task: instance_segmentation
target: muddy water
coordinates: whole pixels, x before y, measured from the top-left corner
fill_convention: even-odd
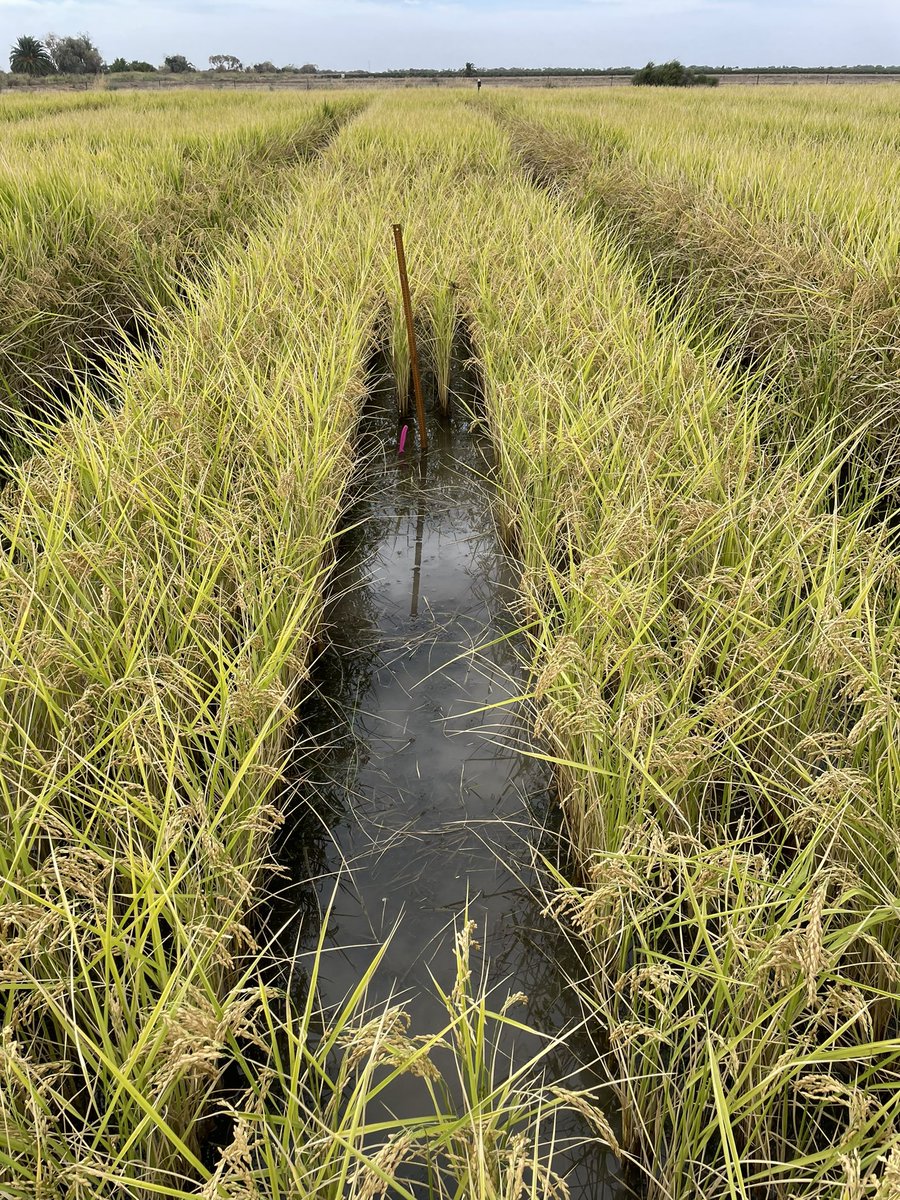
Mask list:
[[[332,904],[319,988],[324,1005],[336,1005],[355,987],[382,942],[391,939],[368,1002],[402,1002],[411,1016],[412,1033],[437,1032],[447,1021],[433,981],[449,992],[454,980],[453,938],[466,910],[477,925],[482,948],[472,966],[487,978],[495,1009],[514,991],[529,995],[515,1015],[548,1035],[574,1028],[570,1050],[555,1052],[545,1068],[555,1081],[583,1087],[597,1083],[585,1067],[596,1055],[560,965],[577,972],[577,963],[552,925],[541,917],[540,881],[532,866],[536,842],[553,854],[551,779],[543,764],[520,751],[528,743],[514,699],[522,688],[511,605],[516,579],[494,526],[488,448],[461,411],[451,420],[432,419],[428,456],[397,455],[397,418],[386,401],[365,420],[361,498],[349,515],[328,615],[330,644],[317,664],[318,697],[308,706],[297,751],[298,797],[304,798],[283,838],[280,855],[289,877],[272,913],[283,949],[303,959],[317,938],[323,911]],[[574,1196],[603,1197],[621,1193],[613,1159],[599,1147],[573,1147],[588,1131],[577,1124],[560,1132],[574,1141],[561,1162]],[[402,1117],[421,1111],[420,1085],[412,1079],[390,1091],[391,1112]],[[505,1035],[500,1046],[509,1063],[524,1062],[542,1047],[540,1039]]]

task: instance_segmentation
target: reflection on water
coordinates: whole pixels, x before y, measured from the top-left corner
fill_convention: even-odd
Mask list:
[[[307,706],[296,757],[295,816],[287,825],[279,853],[289,878],[270,917],[282,930],[281,947],[301,957],[317,942],[322,913],[333,900],[319,987],[324,1005],[337,1004],[353,989],[385,938],[391,941],[368,1001],[401,1000],[412,1018],[412,1032],[435,1032],[447,1021],[433,981],[449,992],[454,979],[453,933],[465,906],[478,927],[482,970],[498,1008],[511,992],[526,992],[530,1003],[516,1015],[548,1034],[577,1026],[571,1046],[547,1060],[547,1074],[576,1088],[597,1082],[576,1067],[595,1058],[573,988],[565,985],[560,963],[573,973],[578,966],[554,925],[543,918],[532,861],[535,842],[555,812],[549,774],[541,763],[516,751],[523,737],[513,699],[521,687],[510,602],[515,580],[493,525],[487,449],[463,414],[448,422],[435,421],[428,456],[398,455],[396,419],[386,408],[366,420],[362,498],[349,515],[328,615],[330,642],[315,671],[319,694]],[[572,1149],[565,1163],[573,1196],[605,1197],[621,1190],[611,1157],[595,1145]],[[422,1101],[411,1079],[389,1091],[390,1110],[400,1116],[413,1115]],[[517,1063],[536,1053],[544,1042],[520,1034],[501,1050]],[[582,1140],[588,1131],[573,1127],[560,1133]]]

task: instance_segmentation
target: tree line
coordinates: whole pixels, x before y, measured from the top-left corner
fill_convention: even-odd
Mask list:
[[[216,72],[244,72],[264,74],[345,74],[347,78],[390,78],[413,77],[440,78],[456,76],[498,78],[509,76],[595,76],[630,75],[635,84],[675,86],[715,85],[717,74],[817,74],[822,72],[864,74],[900,73],[900,67],[865,64],[853,66],[808,67],[778,66],[744,68],[699,66],[687,67],[676,60],[661,64],[649,63],[639,70],[629,66],[602,68],[545,67],[541,68],[499,67],[477,68],[472,61],[459,69],[408,68],[376,72],[355,70],[342,73],[334,71],[321,72],[315,63],[277,67],[269,60],[246,65],[234,54],[214,54],[208,57],[209,70]],[[156,72],[185,73],[200,70],[183,54],[168,55],[160,66],[141,60],[128,60],[120,56],[108,64],[88,33],[61,36],[52,33],[41,39],[30,36],[21,36],[11,48],[9,58],[12,73],[31,76],[115,74],[129,72]]]
[[[173,73],[193,72],[199,69],[183,54],[174,54],[166,57],[160,66],[141,60],[128,60],[120,56],[107,64],[88,33],[61,36],[52,33],[41,39],[27,35],[18,38],[10,50],[9,61],[11,73],[38,77],[59,75],[80,75],[110,73],[167,71]],[[319,70],[315,64],[308,63],[301,66],[290,64],[280,68],[268,61],[245,66],[237,56],[230,54],[214,54],[209,57],[210,70],[220,72],[293,73],[314,73]]]

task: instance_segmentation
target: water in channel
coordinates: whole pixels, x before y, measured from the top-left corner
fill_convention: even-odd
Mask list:
[[[551,1036],[582,1024],[582,1014],[561,968],[569,947],[550,921],[542,917],[532,851],[556,813],[550,773],[540,761],[523,753],[521,715],[510,701],[522,688],[512,613],[515,576],[493,520],[489,446],[461,404],[450,418],[430,417],[430,451],[399,456],[396,407],[376,392],[363,423],[359,499],[347,515],[327,617],[329,644],[315,668],[316,693],[305,708],[297,752],[297,795],[303,798],[283,834],[278,857],[287,873],[271,911],[283,950],[302,957],[312,952],[326,907],[332,905],[318,989],[324,1006],[338,1005],[357,984],[379,946],[391,939],[367,1001],[401,1003],[411,1016],[411,1033],[435,1033],[448,1019],[433,982],[449,992],[455,978],[454,935],[467,909],[481,947],[473,960],[473,976],[484,972],[496,1010],[510,993],[525,992],[529,1001],[514,1012],[518,1019]],[[590,1131],[573,1117],[571,1127],[562,1118],[558,1134],[573,1141],[557,1161],[575,1198],[623,1195],[614,1159],[601,1146],[580,1144]],[[597,1084],[579,1065],[597,1055],[582,1025],[568,1048],[547,1059],[546,1074],[572,1088]],[[421,1112],[421,1084],[413,1079],[393,1086],[386,1101],[400,1118]],[[542,1049],[545,1040],[503,1032],[500,1049],[510,1062],[522,1063]]]

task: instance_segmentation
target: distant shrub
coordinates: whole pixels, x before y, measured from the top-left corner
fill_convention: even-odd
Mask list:
[[[661,64],[649,63],[631,78],[634,86],[666,86],[679,87],[702,86],[718,86],[718,78],[693,71],[677,60]]]
[[[129,62],[122,57],[118,57],[109,64],[108,71],[114,74],[130,72],[155,72],[156,69],[153,64],[140,60],[133,60]]]
[[[174,73],[180,73],[189,72],[195,70],[193,65],[184,55],[173,55],[165,58],[164,63],[167,70]]]

